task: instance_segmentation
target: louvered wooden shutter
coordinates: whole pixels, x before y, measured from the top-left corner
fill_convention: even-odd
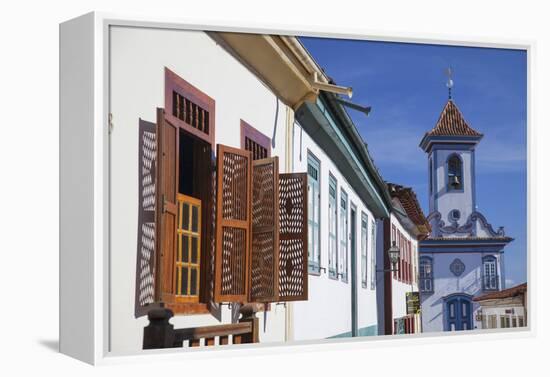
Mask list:
[[[302,173],[279,174],[279,210],[280,214],[279,253],[279,294],[278,301],[289,301],[308,300],[308,275],[307,266],[308,256],[307,252],[308,240],[307,217],[307,173]]]
[[[157,228],[157,248],[160,252],[157,258],[159,264],[156,293],[162,302],[169,303],[174,302],[174,266],[176,243],[177,211],[177,188],[178,176],[177,172],[178,160],[178,129],[165,119],[164,109],[157,109],[157,148],[158,154],[156,220]]]
[[[217,145],[217,189],[215,276],[214,295],[214,302],[246,302],[248,298],[249,258],[250,253],[251,185],[251,152],[222,145]]]
[[[155,301],[155,270],[156,266],[155,259],[155,193],[157,148],[155,123],[145,121],[140,119],[138,131],[138,179],[139,183],[137,245],[136,272],[135,299],[135,317],[143,316]]]
[[[251,229],[252,233],[250,273],[250,289],[249,302],[272,302],[277,300],[278,294],[278,282],[279,232],[279,172],[278,157],[272,157],[253,161],[252,174],[252,210]]]

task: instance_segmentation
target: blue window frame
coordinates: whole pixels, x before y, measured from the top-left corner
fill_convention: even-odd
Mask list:
[[[499,289],[497,269],[497,260],[495,256],[485,256],[482,260],[483,269],[482,273],[483,277],[483,290],[488,291],[494,291]]]
[[[312,154],[308,152],[307,170],[308,172],[308,251],[308,271],[312,273],[320,273],[320,162]]]
[[[328,213],[329,217],[328,220],[329,230],[328,234],[329,242],[329,277],[335,279],[337,278],[338,247],[337,242],[337,182],[335,178],[330,173],[329,178],[329,204]]]
[[[362,212],[361,217],[361,275],[362,287],[367,289],[368,276],[367,278],[368,258],[368,215],[364,212]]]
[[[421,256],[419,264],[419,288],[421,292],[426,293],[433,293],[433,259],[427,256]]]
[[[348,197],[345,191],[341,190],[340,201],[340,244],[339,253],[338,274],[343,282],[348,282]]]

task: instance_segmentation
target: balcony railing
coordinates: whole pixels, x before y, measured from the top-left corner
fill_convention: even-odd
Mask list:
[[[483,290],[488,291],[498,290],[499,288],[499,276],[497,275],[484,275],[482,279],[483,285]]]

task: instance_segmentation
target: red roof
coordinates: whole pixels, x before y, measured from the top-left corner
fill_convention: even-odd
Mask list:
[[[514,287],[506,289],[501,291],[490,293],[474,298],[473,301],[482,301],[496,299],[510,298],[523,294],[527,291],[527,283],[523,283]]]
[[[483,135],[469,126],[464,119],[460,111],[453,101],[449,99],[443,110],[435,127],[430,131],[426,133],[426,136],[483,136]]]
[[[411,188],[391,183],[387,183],[390,194],[392,198],[397,198],[405,210],[407,215],[418,228],[421,233],[427,236],[431,229],[430,225],[425,216],[418,201],[415,193]]]

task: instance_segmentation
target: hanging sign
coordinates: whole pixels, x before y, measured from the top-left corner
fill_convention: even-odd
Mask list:
[[[406,302],[407,314],[419,314],[420,312],[420,297],[419,292],[406,292]]]

